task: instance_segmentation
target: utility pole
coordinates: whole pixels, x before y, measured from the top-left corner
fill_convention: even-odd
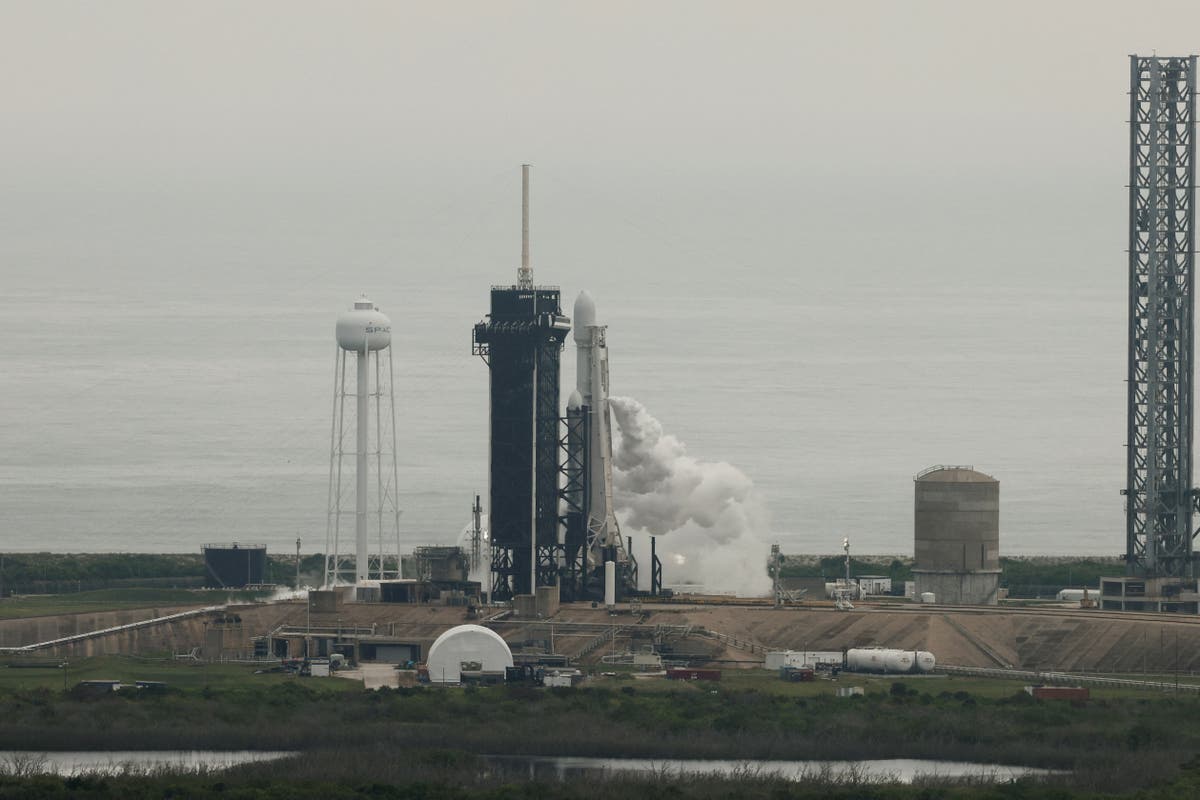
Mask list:
[[[776,543],[771,546],[770,569],[773,585],[774,606],[778,608],[782,606],[782,597],[780,571],[783,558],[780,545]]]
[[[845,555],[845,579],[848,586],[850,584],[851,576],[850,544],[850,539],[845,536],[843,543]]]
[[[300,589],[301,554],[300,556],[301,545],[301,540],[298,536],[296,540],[296,550],[295,567],[296,571],[295,586],[296,590]]]

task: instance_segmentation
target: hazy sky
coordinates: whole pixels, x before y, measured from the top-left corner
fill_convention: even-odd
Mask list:
[[[738,172],[813,175],[937,175],[968,168],[984,179],[1041,168],[1063,176],[1113,166],[1111,156],[1126,135],[1121,110],[1129,53],[1188,54],[1200,48],[1200,3],[1180,2],[470,2],[75,2],[7,0],[0,5],[0,86],[5,184],[17,189],[49,184],[106,188],[159,182],[214,184],[430,181],[526,161],[586,175],[679,171],[714,178]]]
[[[776,529],[814,550],[851,533],[882,553],[910,548],[912,475],[932,463],[972,463],[1002,480],[1006,537],[1037,552],[1119,552],[1123,545],[1128,54],[1186,55],[1200,50],[1200,2],[603,2],[0,2],[0,403],[0,500],[19,510],[26,549],[99,529],[111,548],[123,530],[164,531],[205,509],[176,545],[186,549],[209,529],[249,538],[277,519],[273,542],[318,541],[323,521],[333,316],[363,290],[392,316],[402,367],[406,536],[444,542],[472,495],[486,486],[486,370],[469,355],[469,327],[486,312],[486,285],[514,279],[519,253],[519,163],[534,163],[534,277],[562,285],[567,308],[578,289],[590,289],[610,330],[614,393],[635,397],[701,460],[730,461],[765,490]],[[85,332],[60,351],[59,323]],[[208,494],[176,485],[194,475]]]

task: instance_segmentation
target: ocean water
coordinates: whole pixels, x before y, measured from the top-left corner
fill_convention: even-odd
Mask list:
[[[735,179],[715,191],[713,176],[644,186],[630,197],[617,181],[573,184],[535,176],[533,247],[536,280],[561,285],[567,314],[578,290],[589,289],[609,330],[613,393],[636,398],[699,460],[730,463],[752,480],[770,518],[761,537],[781,542],[786,552],[837,552],[845,535],[857,553],[912,553],[912,475],[935,463],[971,464],[1001,480],[1001,550],[1008,554],[1118,554],[1123,546],[1125,306],[1124,195],[1117,175],[1033,187],[935,179],[890,187]],[[0,548],[12,551],[196,551],[205,542],[262,542],[275,552],[324,548],[335,316],[364,291],[392,318],[396,365],[403,545],[456,542],[475,492],[486,495],[487,371],[470,353],[470,327],[486,313],[489,284],[512,282],[519,253],[518,188],[511,173],[431,191],[427,187],[178,187],[113,191],[61,188],[0,196],[7,229],[0,238]],[[564,352],[564,400],[573,381],[574,354]]]

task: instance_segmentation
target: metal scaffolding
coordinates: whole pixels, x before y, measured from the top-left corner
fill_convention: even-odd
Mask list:
[[[1126,506],[1128,571],[1132,575],[1194,577],[1192,517],[1198,497],[1192,486],[1194,306],[1194,227],[1196,58],[1139,57],[1131,55],[1130,127],[1128,424]]]

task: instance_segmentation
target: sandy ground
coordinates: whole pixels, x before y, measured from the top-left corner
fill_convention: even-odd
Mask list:
[[[400,687],[399,673],[392,664],[372,663],[363,663],[353,669],[338,670],[334,673],[335,677],[361,681],[365,689],[396,688]]]
[[[1200,672],[1200,618],[1168,615],[1127,619],[1090,612],[1032,613],[968,609],[859,607],[842,613],[827,607],[710,606],[646,605],[638,614],[625,610],[615,616],[586,604],[565,605],[552,619],[525,621],[510,618],[492,624],[516,652],[552,652],[567,655],[586,665],[599,663],[603,655],[637,650],[653,644],[679,654],[711,659],[723,668],[761,665],[764,650],[793,649],[839,650],[850,647],[878,646],[931,651],[941,664],[987,667],[1004,666],[1043,670],[1136,672]],[[335,613],[310,615],[313,627],[370,629],[378,636],[417,644],[425,656],[436,637],[457,624],[483,622],[460,607],[375,604],[345,604]],[[204,643],[206,617],[94,638],[60,655],[186,651]],[[283,625],[302,627],[311,621],[302,602],[289,602],[234,608],[239,624],[228,635],[241,647]],[[113,622],[111,615],[96,619],[44,618],[9,623],[11,635],[22,622],[29,626],[13,643],[27,643],[39,636],[104,626]],[[696,627],[718,632],[748,644],[736,648],[693,633]],[[383,673],[358,676],[367,683],[397,679],[389,665]]]

